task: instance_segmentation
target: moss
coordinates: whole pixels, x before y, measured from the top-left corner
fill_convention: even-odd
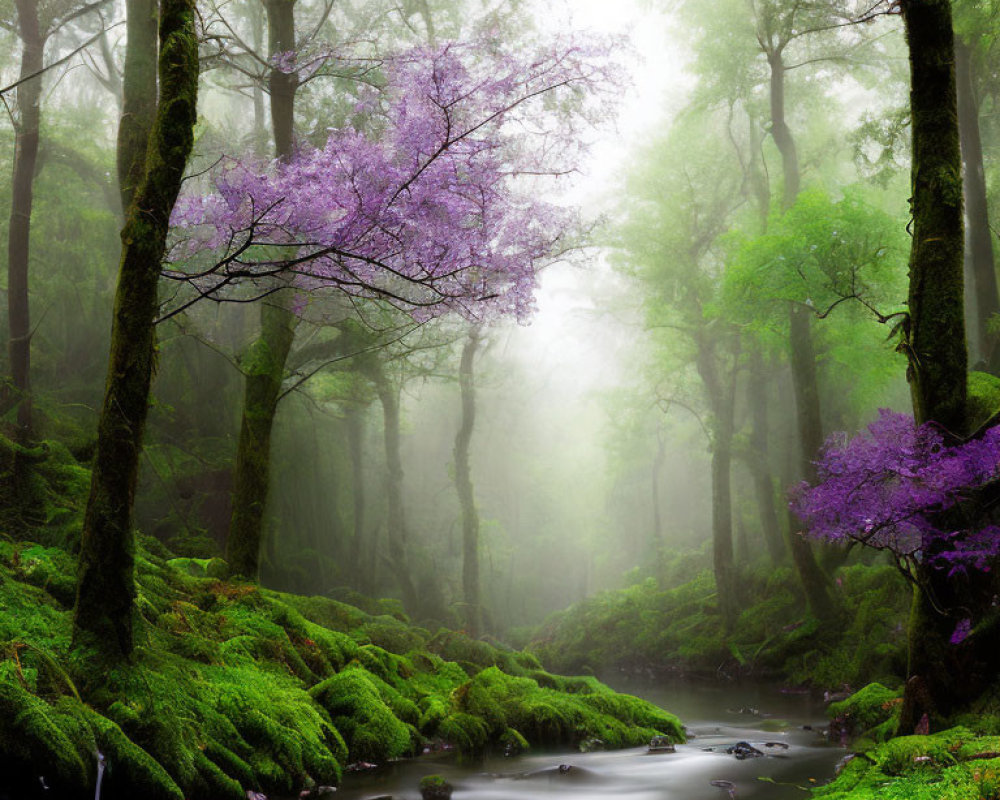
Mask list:
[[[537,659],[444,631],[437,636],[441,648],[471,655],[483,663],[468,663],[475,680],[460,665],[422,647],[399,653],[365,641],[372,630],[396,631],[401,622],[320,598],[299,598],[208,577],[207,564],[169,559],[140,547],[136,554],[138,596],[134,660],[108,670],[83,646],[70,651],[70,611],[52,595],[75,574],[74,560],[55,548],[0,542],[0,632],[0,747],[0,764],[17,766],[24,775],[44,762],[46,777],[69,797],[94,784],[97,748],[108,758],[104,785],[110,797],[123,796],[127,785],[156,800],[236,800],[247,788],[271,794],[292,794],[309,785],[338,783],[342,765],[353,760],[383,761],[417,752],[428,736],[453,741],[462,752],[479,752],[493,745],[519,750],[534,744],[572,743],[593,736],[614,744],[640,744],[652,731],[681,734],[674,718],[632,698],[621,698],[592,678],[565,678],[540,670]],[[426,631],[417,629],[395,642],[398,648],[430,639]]]
[[[407,754],[411,745],[410,733],[405,723],[399,720],[381,697],[375,683],[362,669],[349,668],[322,682],[310,690],[310,694],[329,714],[335,727],[341,732],[347,745],[349,760],[356,761],[381,762]]]
[[[901,699],[900,693],[889,689],[880,683],[871,683],[842,701],[830,704],[826,714],[855,735],[875,730],[873,737],[877,740],[887,739],[891,732],[885,729],[886,723],[893,723],[898,716]]]
[[[1000,411],[1000,378],[985,372],[971,371],[968,376],[967,393],[967,415],[970,430],[976,430]]]

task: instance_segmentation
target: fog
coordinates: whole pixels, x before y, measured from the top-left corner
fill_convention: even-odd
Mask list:
[[[754,484],[763,469],[784,527],[785,488],[800,478],[789,353],[772,306],[785,294],[817,307],[834,303],[829,273],[812,287],[754,285],[754,220],[775,210],[783,156],[764,122],[764,62],[751,38],[726,54],[713,45],[715,20],[700,17],[696,4],[607,3],[437,3],[373,9],[302,1],[295,7],[299,29],[319,31],[307,47],[327,72],[303,68],[294,121],[301,147],[321,147],[327,133],[353,124],[377,136],[379,121],[366,120],[356,74],[326,62],[373,64],[395,50],[485,30],[494,37],[618,36],[605,55],[615,62],[610,89],[593,102],[568,98],[561,113],[582,154],[552,176],[523,169],[511,185],[580,215],[569,244],[538,260],[533,314],[516,322],[503,314],[478,315],[474,304],[424,315],[411,297],[395,303],[385,284],[354,294],[299,283],[294,290],[297,329],[281,382],[264,500],[260,572],[265,585],[356,600],[362,595],[398,597],[411,617],[429,627],[463,624],[463,507],[456,489],[456,436],[462,423],[459,362],[470,329],[481,335],[470,378],[476,397],[468,469],[478,521],[484,631],[516,638],[553,613],[595,593],[651,578],[670,583],[662,565],[684,552],[708,569],[720,511],[712,464],[724,428],[731,475],[730,520],[738,558],[752,559],[764,544]],[[104,35],[71,55],[101,22],[84,16],[51,38],[47,59],[69,56],[45,77],[43,135],[32,245],[35,387],[46,435],[67,435],[82,454],[92,451],[118,242],[113,153],[124,42],[121,4],[107,3]],[[136,503],[136,526],[183,556],[225,555],[245,377],[254,373],[260,325],[255,297],[270,290],[259,275],[194,303],[189,272],[208,257],[177,226],[162,287],[157,372]],[[893,92],[898,88],[899,26],[885,21],[875,33],[841,32],[823,44],[795,44],[804,69],[789,73],[789,117],[800,140],[802,181],[835,203],[847,195],[899,216],[907,153],[869,123],[905,97],[873,90],[873,63],[884,58]],[[198,128],[181,200],[211,192],[220,157],[257,154],[262,172],[272,151],[263,79],[269,63],[250,52],[266,33],[257,7],[207,4]],[[881,407],[907,405],[903,370],[872,316],[856,305],[815,324],[824,432],[858,429]],[[867,283],[880,314],[899,309],[902,272],[888,269]],[[565,133],[540,115],[509,123],[519,146]],[[15,36],[7,29],[2,85],[17,81]],[[863,53],[849,69],[824,53],[840,42]],[[770,432],[755,431],[755,402],[770,413]],[[765,381],[758,400],[746,395],[756,371]],[[397,394],[399,439],[387,436]],[[719,411],[729,396],[729,420]]]

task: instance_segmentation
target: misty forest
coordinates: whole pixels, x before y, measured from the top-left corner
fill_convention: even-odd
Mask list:
[[[0,354],[0,800],[284,800],[338,796],[361,800],[745,800],[1000,800],[1000,198],[1000,2],[996,0],[59,0],[0,0],[0,161],[1,276]]]

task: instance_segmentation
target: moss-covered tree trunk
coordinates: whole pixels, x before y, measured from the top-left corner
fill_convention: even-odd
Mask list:
[[[157,82],[157,34],[158,0],[126,0],[126,49],[122,85],[122,114],[118,132],[116,158],[119,190],[123,212],[127,211],[142,180],[145,169],[145,155],[156,110]]]
[[[388,377],[381,362],[376,357],[368,359],[365,369],[374,387],[383,411],[383,431],[386,462],[387,547],[389,565],[400,591],[403,605],[410,614],[418,609],[418,598],[409,567],[408,544],[408,534],[403,497],[403,471],[400,444],[400,415],[399,390]]]
[[[107,656],[126,656],[132,651],[132,607],[134,595],[134,535],[132,527],[132,509],[155,356],[154,322],[158,311],[157,289],[171,213],[193,143],[199,67],[192,0],[163,0],[159,24],[159,72],[160,94],[145,161],[145,173],[126,216],[111,336],[111,346],[105,396],[98,427],[98,439],[81,541],[73,639],[79,645],[91,638]]]
[[[904,345],[908,358],[908,377],[917,422],[934,422],[951,436],[962,436],[966,425],[967,357],[964,320],[962,171],[951,6],[949,0],[904,0],[902,5],[911,69],[911,109],[913,142],[912,181],[913,234],[909,270],[909,331]],[[916,575],[924,590],[915,592],[909,635],[909,675],[899,730],[910,734],[926,714],[933,727],[951,712],[963,693],[964,674],[952,664],[954,651],[948,642],[957,620],[947,613],[951,587],[944,572],[921,564]]]
[[[1000,310],[1000,305],[989,216],[982,141],[980,132],[979,105],[974,82],[972,48],[961,41],[956,41],[956,66],[957,100],[961,148],[964,171],[964,191],[969,229],[967,237],[968,241],[975,315],[975,347],[976,359],[982,362],[991,373],[1000,374],[1000,337],[990,331],[991,320]]]
[[[293,342],[296,318],[291,312],[272,301],[260,305],[261,332],[259,337],[252,345],[243,363],[245,375],[243,409],[233,477],[233,503],[227,542],[227,557],[233,574],[257,581],[264,519],[270,480],[270,456],[272,429],[285,375],[285,365]]]
[[[477,636],[481,633],[482,617],[479,566],[479,518],[476,506],[470,466],[470,445],[474,427],[476,410],[475,399],[474,362],[480,340],[480,331],[477,325],[470,330],[462,350],[459,373],[459,382],[461,398],[461,421],[454,445],[455,483],[461,509],[462,521],[463,564],[462,579],[466,630],[470,636]]]
[[[245,366],[244,403],[234,471],[232,515],[227,538],[227,556],[233,573],[255,582],[259,577],[260,548],[270,482],[270,451],[271,437],[287,361],[294,339],[297,319],[280,293],[260,303],[260,335],[251,347]],[[277,159],[288,160],[294,153],[294,107],[298,81],[296,74],[272,68],[269,77],[271,119]],[[264,0],[268,23],[269,51],[271,58],[295,49],[294,0]]]
[[[42,80],[40,76],[27,79],[43,70],[44,37],[40,25],[36,0],[16,0],[19,34],[22,46],[19,78],[24,81],[17,88],[17,106],[19,114],[15,124],[14,158],[8,237],[7,299],[9,340],[8,352],[13,389],[16,395],[18,440],[23,444],[31,438],[32,410],[30,383],[30,344],[29,267],[30,233],[33,199],[33,186],[39,149]]]

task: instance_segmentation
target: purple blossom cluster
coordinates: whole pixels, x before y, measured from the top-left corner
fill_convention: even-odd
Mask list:
[[[873,548],[888,550],[903,562],[915,562],[927,558],[952,573],[971,567],[985,571],[1000,550],[1000,527],[976,525],[971,519],[967,528],[942,527],[945,518],[954,525],[959,515],[944,515],[940,512],[953,508],[976,489],[997,478],[1000,465],[1000,428],[990,428],[980,437],[948,447],[940,430],[932,424],[916,425],[912,417],[883,409],[867,430],[849,440],[844,433],[830,437],[817,463],[818,485],[801,484],[793,493],[791,507],[806,526],[808,536],[836,542],[854,541]]]
[[[579,227],[577,213],[541,199],[538,180],[574,171],[582,146],[572,127],[595,110],[614,84],[614,69],[608,57],[610,45],[564,40],[540,53],[506,52],[484,42],[415,49],[385,62],[385,86],[362,94],[357,104],[368,116],[365,133],[348,127],[331,130],[324,148],[303,147],[286,163],[263,163],[245,158],[225,158],[211,174],[209,192],[185,194],[176,205],[172,220],[178,236],[166,276],[193,284],[201,297],[221,300],[232,287],[249,283],[262,292],[289,285],[306,294],[332,288],[354,297],[383,299],[422,320],[452,310],[476,321],[503,314],[523,320],[532,312],[537,270],[567,247]],[[277,68],[293,68],[295,54],[281,54]]]

